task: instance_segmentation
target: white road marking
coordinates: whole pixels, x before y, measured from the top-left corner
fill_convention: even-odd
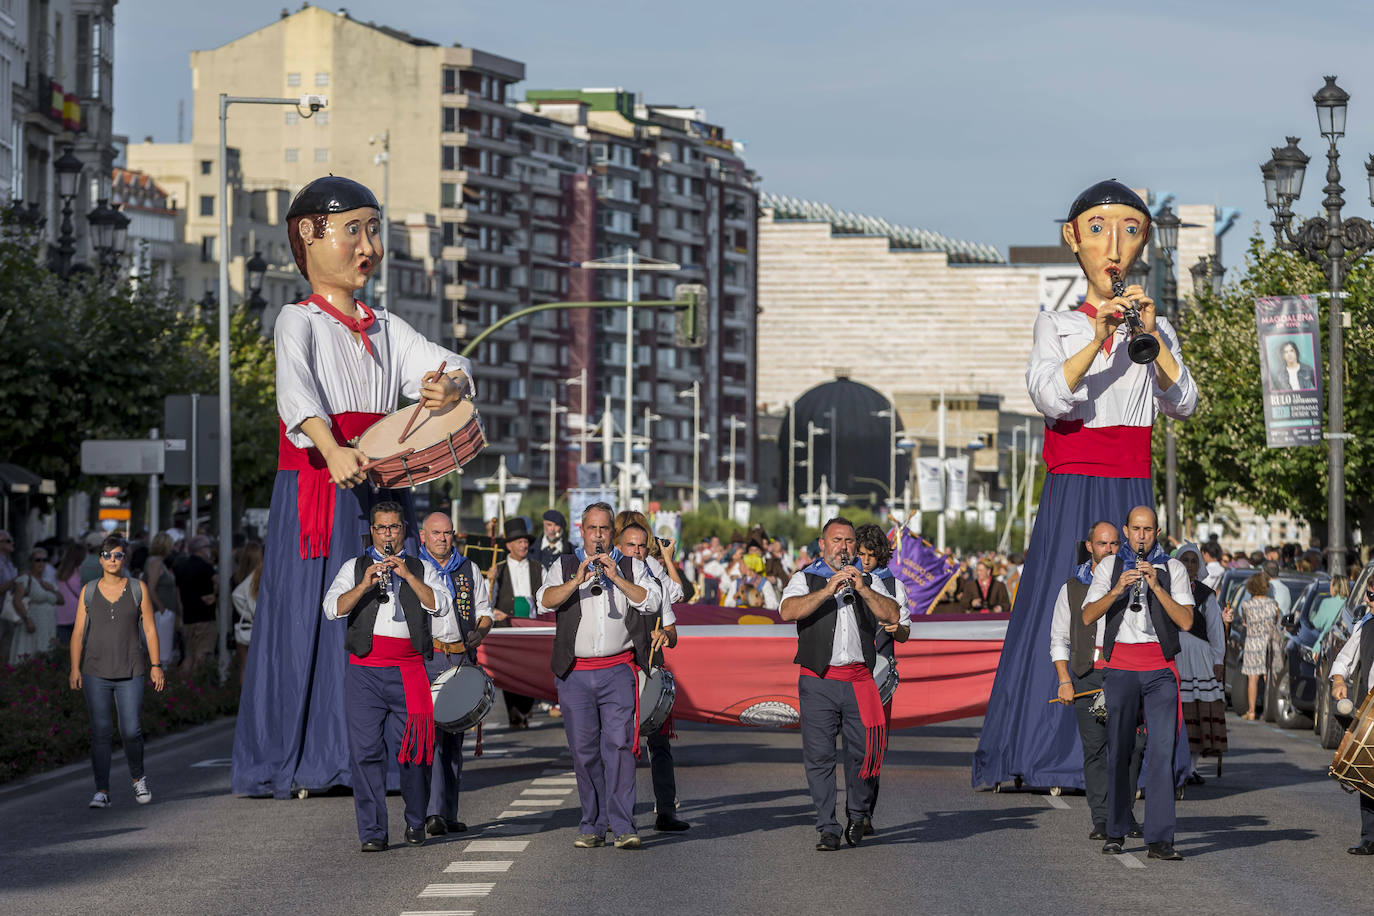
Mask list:
[[[444,869],[446,873],[469,872],[508,872],[515,860],[474,860],[472,861],[455,861]]]
[[[211,758],[191,764],[191,768],[210,768],[229,767],[233,764],[231,758]]]
[[[493,840],[484,839],[470,841],[463,852],[470,853],[486,852],[495,853],[516,853],[525,851],[530,841],[526,840]]]
[[[422,911],[402,911],[400,916],[475,916],[475,910],[424,910]]]
[[[532,780],[531,785],[535,786],[552,787],[559,786],[576,787],[576,777],[543,777]]]
[[[1052,807],[1058,809],[1066,810],[1070,808],[1070,806],[1067,801],[1060,797],[1049,795],[1044,796],[1047,803]]]
[[[538,807],[561,807],[564,803],[564,799],[542,798],[517,798],[511,802],[511,806]]]
[[[498,819],[503,819],[519,817],[531,819],[543,819],[551,816],[554,812],[548,809],[509,809],[501,812],[498,816]]]
[[[1123,866],[1127,868],[1142,869],[1147,867],[1135,854],[1123,853],[1117,856]]]
[[[574,791],[574,787],[534,787],[523,789],[522,795],[557,796],[566,796]]]
[[[429,884],[418,896],[422,898],[445,897],[481,897],[488,896],[495,887],[495,882],[483,883]]]

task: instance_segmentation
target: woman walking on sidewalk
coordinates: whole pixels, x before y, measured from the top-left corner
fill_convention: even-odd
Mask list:
[[[123,540],[114,536],[105,538],[99,555],[102,575],[82,588],[71,646],[70,687],[84,691],[92,727],[91,758],[96,788],[89,807],[102,809],[110,805],[109,778],[114,712],[117,707],[120,729],[136,802],[146,805],[152,798],[143,769],[143,741],[140,718],[145,674],[150,673],[155,690],[162,691],[165,677],[160,663],[147,664],[139,638],[140,625],[148,648],[148,658],[159,658],[159,644],[149,592],[139,580],[124,577],[126,550]]]

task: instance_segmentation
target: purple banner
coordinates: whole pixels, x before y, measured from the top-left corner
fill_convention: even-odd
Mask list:
[[[909,612],[913,617],[927,613],[938,595],[958,569],[958,564],[954,559],[944,556],[922,538],[899,528],[889,568],[907,589]]]

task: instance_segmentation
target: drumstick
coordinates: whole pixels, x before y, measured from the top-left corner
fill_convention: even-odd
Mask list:
[[[1074,694],[1074,699],[1080,698],[1086,696],[1099,693],[1101,692],[1101,688],[1085,691]],[[1057,698],[1054,698],[1048,701],[1049,704],[1064,702]]]
[[[402,443],[410,431],[412,426],[419,415],[424,403],[424,397],[417,404],[401,434],[397,441],[398,444]],[[441,363],[435,377],[442,376],[447,366],[446,360]]]

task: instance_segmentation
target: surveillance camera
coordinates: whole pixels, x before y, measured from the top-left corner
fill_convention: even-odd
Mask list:
[[[306,94],[301,96],[300,103],[301,107],[306,107],[313,113],[327,107],[327,97],[323,95]]]

